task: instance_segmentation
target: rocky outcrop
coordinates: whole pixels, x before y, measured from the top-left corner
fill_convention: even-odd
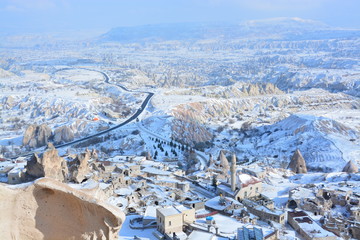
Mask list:
[[[47,177],[55,179],[64,182],[67,180],[68,170],[66,162],[63,158],[58,155],[58,152],[50,142],[47,149],[44,153],[39,156],[35,153],[27,163],[26,168],[26,174],[28,178],[34,178]]]
[[[305,160],[302,155],[299,149],[297,149],[293,155],[289,164],[288,168],[290,168],[293,172],[298,173],[307,173],[307,169]]]
[[[65,142],[69,142],[74,140],[74,134],[71,128],[67,126],[63,126],[58,128],[57,128],[54,133],[54,138],[53,140],[55,144],[57,144]]]
[[[40,124],[42,125],[29,125],[24,134],[23,140],[23,144],[24,146],[28,146],[32,148],[36,148],[38,147],[45,146],[48,142],[48,141],[52,134],[52,131],[50,127],[45,124]]]
[[[49,178],[42,178],[29,185],[17,185],[16,188],[9,185],[0,184],[0,206],[1,216],[0,233],[1,239],[20,239],[27,240],[50,239],[78,239],[82,240],[99,239],[118,239],[118,233],[125,219],[124,213],[120,210],[95,197],[80,190],[76,190],[65,184]]]
[[[13,107],[17,104],[14,97],[12,96],[7,96],[9,97],[5,97],[3,100],[4,107],[7,109],[11,109]]]
[[[352,173],[356,173],[360,170],[358,170],[358,166],[352,161],[351,160],[348,162],[347,163],[343,169],[342,172]]]
[[[219,158],[218,158],[220,162],[220,167],[221,167],[224,174],[228,174],[228,173],[230,170],[230,168],[228,160],[225,155],[223,150],[221,150],[219,154]]]
[[[74,160],[69,163],[69,177],[70,181],[73,181],[77,183],[80,183],[87,179],[87,175],[89,174],[90,170],[88,162],[92,158],[93,154],[87,149],[84,153],[78,154]]]

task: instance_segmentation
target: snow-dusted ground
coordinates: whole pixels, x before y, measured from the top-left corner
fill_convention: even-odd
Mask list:
[[[22,137],[27,126],[31,124],[39,124],[44,123],[51,127],[53,131],[58,127],[66,125],[70,127],[75,135],[75,139],[95,133],[122,122],[138,109],[144,98],[144,94],[126,92],[121,88],[111,84],[104,83],[105,77],[99,72],[81,68],[69,69],[62,66],[57,66],[58,72],[52,69],[46,73],[40,73],[33,70],[25,70],[20,72],[19,75],[5,76],[1,76],[1,82],[2,90],[0,94],[0,101],[2,102],[0,116],[1,129],[0,134],[0,144],[5,152],[12,156],[21,154],[25,150],[22,146]],[[112,116],[108,115],[104,112],[111,112]],[[95,118],[99,120],[94,121]]]
[[[123,121],[140,106],[145,94],[127,92],[112,83],[121,84],[129,88],[155,92],[154,97],[139,118],[140,123],[131,123],[106,135],[97,142],[60,149],[60,154],[82,152],[86,147],[98,149],[101,160],[121,155],[138,155],[144,152],[157,153],[157,162],[162,162],[169,158],[184,163],[187,155],[177,147],[176,155],[172,152],[175,148],[165,143],[175,136],[180,141],[195,145],[192,141],[200,139],[210,142],[197,153],[204,168],[207,156],[203,152],[212,153],[215,159],[221,148],[236,153],[239,162],[247,164],[258,162],[270,167],[286,167],[295,149],[300,149],[312,173],[295,175],[283,170],[269,170],[263,185],[263,194],[273,199],[278,208],[285,207],[290,189],[312,183],[317,187],[323,184],[331,188],[340,188],[359,193],[359,174],[350,175],[339,172],[350,159],[360,165],[360,110],[359,91],[359,58],[356,54],[359,41],[354,39],[307,41],[278,41],[254,40],[244,41],[236,39],[229,43],[219,43],[215,40],[199,41],[190,46],[174,40],[163,44],[93,46],[89,48],[51,51],[15,50],[0,53],[0,57],[5,59],[0,64],[0,137],[1,153],[19,154],[25,150],[22,146],[22,137],[26,126],[33,123],[47,123],[53,130],[60,126],[67,125],[74,127],[77,138],[103,130]],[[136,216],[128,216],[120,233],[120,239],[128,240],[135,235],[147,239],[156,239],[152,234],[153,229],[143,230],[131,230],[128,221]],[[223,231],[231,235],[242,225],[233,218],[225,217],[218,214],[214,218]],[[149,184],[153,192],[162,198],[164,204],[174,204],[164,189],[154,184]],[[122,204],[124,209],[128,203],[124,197],[111,197],[108,201],[115,205]],[[87,69],[104,71],[112,78],[110,84],[104,82],[104,75]],[[287,230],[287,240],[296,236],[292,230]],[[333,208],[333,213],[344,213],[344,208]],[[118,117],[110,117],[104,110],[111,110]],[[19,62],[12,63],[6,58],[11,55]],[[259,84],[270,82],[274,85],[261,88]],[[119,193],[128,193],[134,189],[119,189]],[[312,189],[302,190],[302,194],[313,194]],[[74,65],[74,69],[54,71]],[[174,126],[183,131],[176,134]],[[5,162],[1,168],[13,163]],[[78,60],[85,60],[80,67]],[[92,59],[89,64],[84,58]],[[260,223],[267,229],[268,224]],[[82,122],[86,127],[80,128]]]

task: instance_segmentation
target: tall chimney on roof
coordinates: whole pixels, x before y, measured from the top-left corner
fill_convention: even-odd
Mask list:
[[[235,153],[233,153],[232,158],[230,171],[231,173],[231,191],[234,192],[236,188],[236,158]]]

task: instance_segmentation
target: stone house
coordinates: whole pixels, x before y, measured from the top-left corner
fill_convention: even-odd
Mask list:
[[[357,220],[352,219],[352,217],[348,218],[341,215],[333,216],[332,216],[330,212],[329,214],[325,215],[322,221],[323,227],[325,229],[344,239],[348,239],[352,238],[356,239],[360,239],[360,222],[356,221]]]
[[[191,208],[194,208],[196,210],[204,209],[205,207],[205,203],[202,201],[198,200],[194,200],[192,201],[188,201],[184,202],[185,205]]]
[[[141,170],[142,175],[146,176],[150,178],[156,179],[156,180],[160,179],[164,177],[167,177],[171,175],[171,172],[166,171],[153,167],[146,167]]]
[[[321,190],[317,193],[311,188],[304,188],[299,187],[292,189],[289,193],[288,207],[292,209],[299,208],[311,212],[315,215],[323,215],[330,210],[333,203],[330,196],[328,192]]]
[[[124,174],[116,173],[112,173],[111,176],[112,181],[111,181],[114,188],[115,189],[126,187],[132,184],[132,181],[130,177],[125,177]]]
[[[350,207],[349,210],[350,213],[352,218],[355,218],[353,219],[360,222],[360,207],[354,206],[352,207]]]
[[[285,212],[277,209],[271,208],[269,208],[249,199],[245,199],[241,202],[247,207],[247,211],[257,216],[262,220],[269,221],[273,221],[281,224],[285,224],[286,219],[285,218]]]
[[[215,197],[206,201],[205,204],[205,209],[209,211],[216,211],[220,212],[224,214],[231,215],[233,214],[234,210],[243,209],[244,206],[239,202],[235,200],[232,198],[230,198],[222,196],[218,196],[216,197]]]
[[[26,177],[25,175],[26,171],[25,167],[26,163],[27,162],[22,162],[24,163],[16,163],[16,165],[11,169],[7,173],[8,180],[8,184],[18,184],[24,182],[24,181]]]
[[[183,235],[183,228],[185,224],[190,224],[195,222],[195,209],[186,207],[182,205],[178,205],[176,206],[170,206],[162,208],[157,208],[156,212],[157,226],[157,230],[161,233],[170,237],[173,237],[175,233],[175,235]]]
[[[337,238],[338,237],[331,232],[327,231],[320,226],[305,213],[306,212],[300,211],[294,211],[292,212],[288,212],[288,222],[290,225],[292,227],[302,236],[307,240],[336,240]]]

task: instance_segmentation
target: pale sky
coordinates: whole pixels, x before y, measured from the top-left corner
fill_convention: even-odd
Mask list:
[[[222,22],[237,23],[248,20],[281,17],[296,17],[320,21],[333,26],[360,29],[360,0],[0,0],[0,33],[5,34],[40,33],[62,31],[80,31],[99,30],[105,32],[112,28],[122,26],[130,26],[163,23],[194,22]]]

